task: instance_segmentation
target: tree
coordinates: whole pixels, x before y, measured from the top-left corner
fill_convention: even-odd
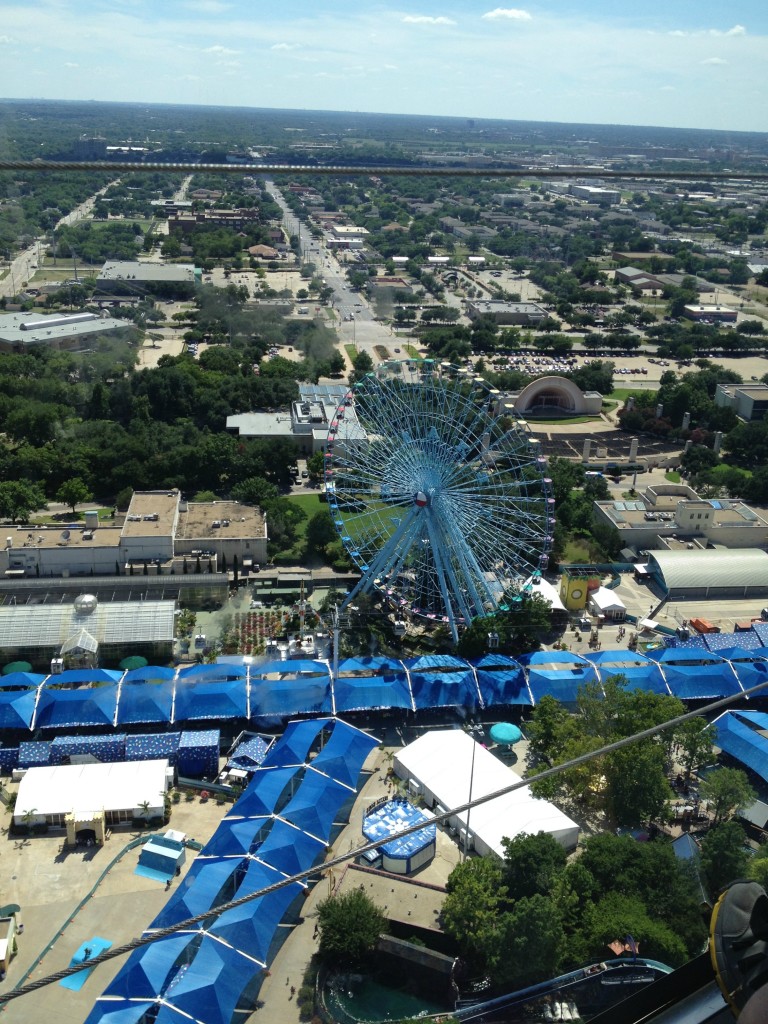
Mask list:
[[[331,515],[327,510],[323,509],[314,514],[308,521],[306,529],[306,539],[308,550],[320,555],[324,555],[326,546],[336,540],[337,534]]]
[[[373,951],[380,936],[388,930],[386,916],[364,891],[355,888],[347,892],[321,901],[318,905],[318,923],[320,931],[319,953],[324,960],[340,965],[357,964]]]
[[[550,833],[540,832],[536,834],[521,833],[512,839],[504,838],[501,843],[504,849],[503,880],[510,898],[514,900],[526,899],[535,895],[549,895],[554,884],[554,880],[564,869],[567,859],[565,850]]]
[[[502,915],[494,934],[488,957],[488,970],[492,981],[495,985],[509,989],[549,979],[557,974],[566,948],[566,939],[559,912],[553,901],[538,893],[530,897],[519,900],[509,912]]]
[[[502,883],[503,871],[501,863],[492,858],[473,858],[463,862],[453,869],[447,881],[447,895],[443,904],[442,915],[444,931],[455,940],[463,954],[476,970],[485,970],[487,953],[499,910],[504,905],[506,891]]]
[[[739,769],[722,767],[710,773],[701,783],[699,789],[701,798],[710,804],[714,811],[714,826],[728,819],[738,810],[750,806],[757,798],[757,794],[750,784],[746,773]]]
[[[79,477],[72,477],[61,484],[56,493],[56,499],[60,502],[69,506],[74,517],[77,504],[92,501],[93,496],[90,490],[83,480]]]
[[[0,518],[9,519],[14,523],[28,520],[31,512],[45,508],[47,503],[44,495],[38,486],[24,480],[0,482]]]
[[[749,858],[745,845],[745,834],[743,829],[736,821],[725,821],[713,826],[701,841],[701,865],[709,894],[712,898],[727,885],[736,879],[744,876]]]
[[[674,743],[679,747],[679,759],[681,764],[684,768],[688,779],[693,769],[707,762],[712,756],[712,748],[716,735],[714,727],[708,724],[706,719],[696,717],[683,722],[675,731],[672,738]]]

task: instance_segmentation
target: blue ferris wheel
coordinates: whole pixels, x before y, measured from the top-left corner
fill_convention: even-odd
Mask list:
[[[399,617],[410,615],[446,624],[456,640],[461,626],[499,609],[529,577],[546,568],[554,526],[554,502],[543,456],[525,423],[498,412],[499,395],[482,380],[455,367],[426,361],[385,362],[355,385],[341,402],[329,427],[325,460],[326,493],[332,517],[344,547],[363,576],[345,603],[372,588],[387,596]]]

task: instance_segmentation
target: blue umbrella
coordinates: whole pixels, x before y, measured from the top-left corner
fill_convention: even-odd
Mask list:
[[[514,723],[501,722],[493,725],[490,730],[490,738],[496,743],[511,746],[518,742],[522,739],[522,732]]]

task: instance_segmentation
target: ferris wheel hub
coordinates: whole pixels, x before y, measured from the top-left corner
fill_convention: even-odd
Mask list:
[[[423,508],[427,506],[429,502],[428,497],[424,491],[417,491],[414,495],[414,504],[419,508]]]

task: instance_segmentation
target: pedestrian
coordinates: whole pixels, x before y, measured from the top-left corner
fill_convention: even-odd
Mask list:
[[[296,991],[294,986],[292,985],[290,988],[290,998],[292,999],[294,996]]]

